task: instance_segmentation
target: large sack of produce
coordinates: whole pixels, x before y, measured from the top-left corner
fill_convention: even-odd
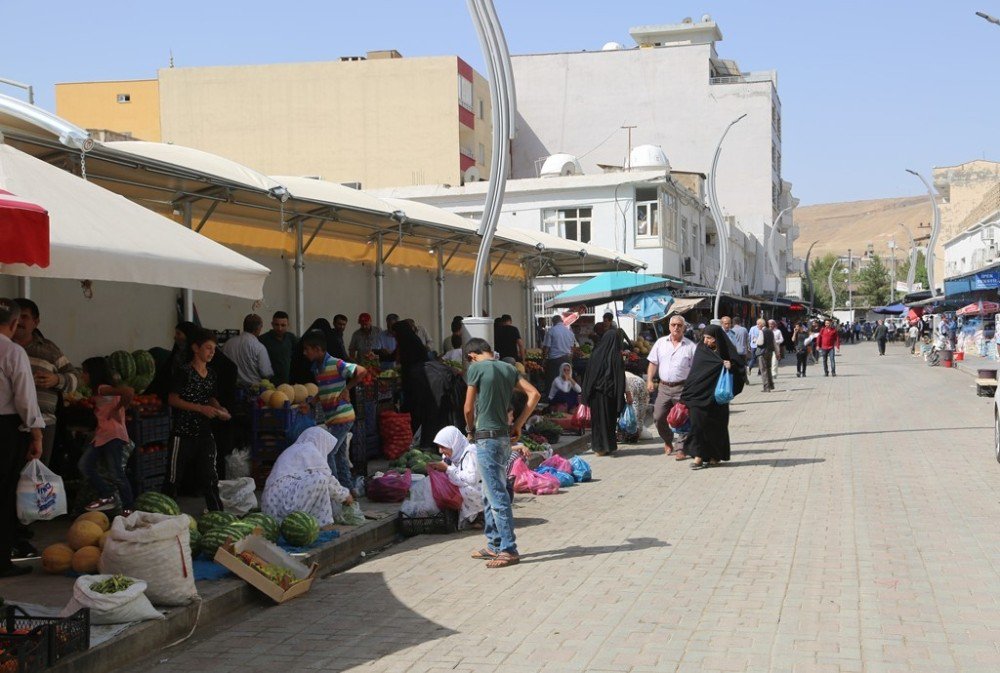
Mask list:
[[[410,470],[406,470],[403,474],[391,471],[380,477],[372,478],[366,485],[366,497],[373,502],[402,502],[406,498],[411,486],[412,475]]]
[[[400,413],[389,411],[382,411],[378,418],[381,443],[383,454],[390,460],[395,460],[408,451],[413,440],[413,436],[410,425],[411,419],[409,413]]]
[[[558,480],[561,487],[567,487],[572,486],[576,483],[575,479],[571,473],[559,471],[552,467],[546,466],[538,467],[536,471],[540,474],[546,475],[554,477]]]
[[[112,524],[99,565],[102,574],[120,574],[145,581],[147,585],[146,594],[154,604],[167,606],[184,605],[197,597],[192,564],[188,517],[184,515],[174,516],[137,511],[127,517],[117,517]]]
[[[241,516],[245,515],[258,508],[258,504],[255,492],[256,484],[252,477],[247,476],[237,479],[223,480],[218,482],[220,498],[225,511]]]
[[[536,495],[544,495],[558,493],[560,486],[559,481],[554,477],[548,475],[544,475],[531,470],[528,470],[515,478],[514,487],[514,491],[518,493],[532,493]]]
[[[155,609],[145,594],[147,584],[143,581],[118,575],[82,575],[76,581],[71,599],[61,613],[59,617],[68,617],[85,607],[90,609],[90,623],[99,625],[108,624],[118,624],[156,619],[165,619],[164,615]]]

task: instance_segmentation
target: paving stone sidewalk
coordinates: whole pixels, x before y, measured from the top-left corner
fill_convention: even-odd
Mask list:
[[[785,360],[773,393],[761,393],[756,379],[732,407],[733,461],[720,467],[695,472],[663,455],[658,441],[623,447],[616,458],[589,455],[596,479],[555,496],[517,497],[518,539],[524,561],[513,569],[489,570],[468,555],[481,541],[476,535],[424,536],[399,544],[347,572],[319,582],[306,598],[251,613],[154,657],[131,670],[170,673],[246,671],[570,672],[593,671],[928,673],[1000,671],[1000,468],[993,455],[992,400],[976,397],[972,379],[957,371],[928,367],[891,343],[886,357],[877,357],[874,344],[844,346],[836,378],[823,378],[821,365],[797,380],[792,360]]]

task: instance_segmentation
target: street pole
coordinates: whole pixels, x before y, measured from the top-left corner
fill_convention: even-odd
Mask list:
[[[894,237],[892,237],[888,246],[891,252],[891,274],[890,297],[890,304],[895,304],[896,271],[896,262],[895,251],[896,247]]]
[[[717,321],[720,317],[720,305],[721,295],[728,271],[729,255],[729,234],[728,227],[725,223],[717,197],[717,169],[723,142],[730,129],[748,115],[744,114],[731,121],[722,134],[715,150],[708,181],[708,197],[711,213],[717,229],[719,240],[720,267],[714,303],[713,315]]]
[[[848,249],[847,287],[849,296],[848,301],[848,306],[851,312],[852,318],[853,319],[854,310],[853,303],[853,291],[851,283],[851,272],[853,265],[852,249]]]
[[[976,11],[975,14],[986,21],[995,25],[1000,25],[1000,19],[986,13],[980,11]]]
[[[906,169],[907,172],[919,178],[926,188],[931,202],[933,214],[933,220],[932,229],[925,257],[925,267],[927,272],[928,284],[932,297],[935,296],[934,267],[935,261],[935,250],[940,230],[940,215],[936,197],[932,187],[928,181],[920,174],[910,169]]]
[[[831,266],[830,272],[828,278],[828,285],[831,296],[831,317],[833,317],[836,305],[836,296],[833,282],[832,280],[834,272],[840,260],[835,260]]]
[[[898,223],[901,228],[906,232],[909,240],[909,265],[906,282],[907,286],[907,292],[912,292],[915,279],[915,269],[917,257],[917,247],[913,236],[909,229],[903,223]]]
[[[814,241],[808,249],[805,257],[804,268],[805,275],[810,292],[810,317],[814,312],[815,288],[813,284],[809,267],[809,260],[813,248],[819,241]]]
[[[776,302],[780,286],[780,279],[778,273],[778,266],[776,257],[774,253],[774,241],[778,224],[786,213],[792,210],[793,206],[789,206],[779,212],[773,221],[766,245],[766,256],[775,277],[775,286],[773,298]]]

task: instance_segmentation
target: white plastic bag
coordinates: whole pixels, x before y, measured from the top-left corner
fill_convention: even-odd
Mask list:
[[[256,484],[251,476],[238,479],[218,481],[220,497],[225,511],[242,516],[257,508],[258,504],[255,492]]]
[[[67,513],[67,499],[62,478],[47,468],[40,460],[35,459],[27,463],[22,471],[17,485],[17,515],[21,522],[26,525],[38,520],[49,520]]]
[[[146,595],[153,604],[166,606],[185,605],[197,597],[190,547],[189,517],[185,515],[174,516],[137,511],[127,517],[118,516],[114,519],[99,564],[100,571],[104,574],[121,574],[147,582]]]
[[[249,449],[236,449],[230,455],[225,458],[225,475],[228,479],[233,480],[251,476],[251,459]]]
[[[367,522],[358,502],[354,501],[350,506],[341,506],[341,510],[335,517],[335,523],[354,526],[362,525]]]
[[[68,617],[85,607],[90,609],[90,623],[98,625],[107,624],[118,624],[156,619],[165,619],[164,615],[155,609],[145,594],[147,586],[146,582],[134,579],[134,583],[126,589],[112,594],[101,594],[90,589],[91,585],[108,579],[113,575],[82,575],[75,582],[72,598],[59,616]]]
[[[413,475],[411,486],[408,496],[403,502],[400,509],[400,515],[407,517],[427,517],[432,516],[441,512],[434,500],[430,480],[422,475]]]

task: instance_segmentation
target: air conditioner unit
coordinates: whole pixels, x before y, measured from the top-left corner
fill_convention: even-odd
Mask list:
[[[688,276],[694,275],[692,269],[692,261],[690,257],[685,257],[682,261],[682,269],[683,275]]]

